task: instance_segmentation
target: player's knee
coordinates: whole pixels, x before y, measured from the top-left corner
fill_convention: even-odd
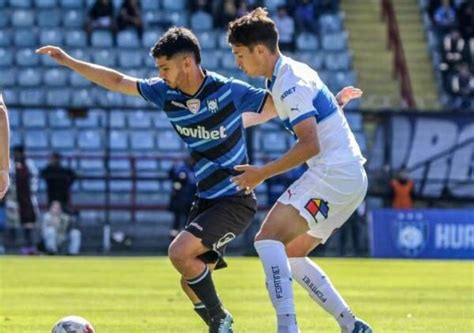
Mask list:
[[[169,247],[168,250],[168,255],[172,263],[176,265],[177,264],[184,262],[186,258],[186,254],[185,247],[181,244],[177,242],[172,242]]]

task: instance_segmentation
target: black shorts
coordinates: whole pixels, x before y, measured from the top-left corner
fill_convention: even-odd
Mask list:
[[[197,198],[193,203],[185,230],[202,240],[203,245],[211,250],[201,255],[200,258],[206,263],[216,263],[216,269],[227,267],[227,265],[223,259],[226,246],[234,239],[245,231],[252,222],[256,212],[257,203],[254,193],[241,196],[231,196],[212,199]]]

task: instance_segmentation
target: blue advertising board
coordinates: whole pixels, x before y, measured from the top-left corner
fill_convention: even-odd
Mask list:
[[[372,257],[393,258],[428,258],[451,259],[474,259],[474,210],[437,209],[404,210],[386,209],[376,209],[371,212],[370,227],[371,251]]]

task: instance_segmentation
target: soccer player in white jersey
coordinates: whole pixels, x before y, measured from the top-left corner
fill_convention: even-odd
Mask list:
[[[7,109],[5,103],[4,103],[2,94],[0,92],[0,200],[4,197],[8,189],[9,185],[9,126]]]
[[[363,166],[365,160],[342,111],[336,100],[314,70],[304,64],[282,55],[278,48],[278,33],[274,23],[263,8],[258,8],[250,13],[230,23],[228,37],[238,65],[248,76],[265,76],[267,88],[272,94],[278,116],[286,126],[298,139],[295,145],[285,154],[278,159],[261,166],[242,165],[236,167],[242,174],[233,178],[240,187],[251,190],[268,178],[284,172],[306,162],[308,170],[285,191],[267,215],[255,239],[255,246],[264,267],[268,292],[277,315],[279,333],[298,333],[292,287],[292,277],[305,289],[314,300],[336,319],[343,333],[372,333],[370,326],[353,315],[349,307],[321,269],[307,257],[308,253],[317,246],[326,242],[332,233],[344,224],[364,198],[367,190],[367,177]],[[260,122],[257,116],[247,121],[254,125]]]

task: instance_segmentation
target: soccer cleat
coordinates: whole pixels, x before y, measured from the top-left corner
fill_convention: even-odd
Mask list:
[[[232,325],[233,323],[233,318],[231,314],[227,311],[225,309],[224,312],[223,316],[219,316],[213,317],[210,318],[209,329],[209,333],[234,333]]]
[[[371,327],[366,323],[363,320],[356,318],[355,324],[353,329],[349,331],[349,330],[342,329],[341,332],[342,333],[373,333],[373,331]]]

